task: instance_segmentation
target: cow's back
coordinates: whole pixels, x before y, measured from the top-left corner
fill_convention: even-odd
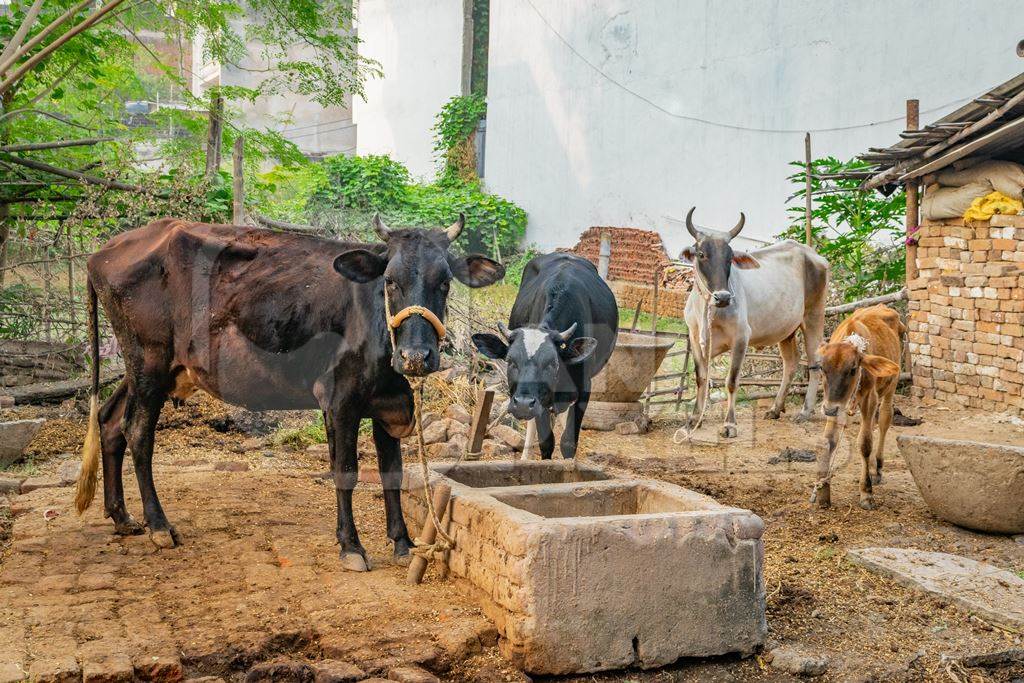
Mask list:
[[[587,361],[588,372],[592,375],[597,373],[606,363],[614,348],[618,330],[618,310],[614,295],[590,261],[571,254],[556,252],[535,257],[526,266],[522,283],[510,316],[509,327],[514,328],[526,325],[544,326],[553,330],[566,330],[574,323],[579,324],[573,337],[592,336],[597,340],[597,346],[591,359]]]
[[[841,341],[852,334],[856,334],[867,340],[868,344],[867,352],[876,355],[880,355],[900,365],[902,354],[901,337],[905,329],[898,312],[882,303],[877,305],[856,310],[838,326],[829,340],[835,342]]]

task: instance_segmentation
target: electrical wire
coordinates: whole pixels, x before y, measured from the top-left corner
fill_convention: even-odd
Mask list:
[[[905,115],[868,123],[825,128],[778,129],[743,126],[674,112],[630,88],[608,75],[577,50],[550,22],[531,0],[524,0],[547,27],[571,52],[592,70],[610,83],[623,91],[644,102],[653,108],[671,117],[718,128],[748,132],[776,134],[797,134],[835,132],[866,128],[903,121]],[[955,105],[962,104],[970,101],[988,91],[984,91],[977,95],[961,98],[940,106],[919,112],[924,115],[944,110]]]

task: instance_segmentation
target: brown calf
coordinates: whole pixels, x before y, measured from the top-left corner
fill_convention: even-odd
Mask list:
[[[877,414],[879,437],[874,452],[876,467],[874,482],[880,484],[885,436],[893,417],[893,399],[900,371],[901,337],[905,330],[897,312],[883,304],[857,310],[839,325],[828,342],[819,347],[824,383],[823,409],[826,416],[825,436],[828,448],[818,456],[818,479],[812,499],[821,507],[830,507],[831,464],[837,443],[837,426],[845,426],[846,414],[853,415],[858,405],[862,416],[858,443],[863,462],[860,489],[860,506],[865,509],[873,508],[872,483],[869,468],[872,451],[872,434]]]

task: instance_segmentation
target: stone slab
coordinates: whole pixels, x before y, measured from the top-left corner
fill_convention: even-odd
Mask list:
[[[0,467],[5,467],[13,463],[21,457],[25,449],[36,435],[46,421],[41,418],[36,419],[20,420],[5,422],[0,422]]]
[[[847,556],[852,562],[878,574],[891,578],[902,585],[941,597],[956,606],[997,625],[1016,630],[1024,629],[1024,580],[1014,574],[991,565],[960,556],[950,554],[899,548],[870,547],[847,551]]]

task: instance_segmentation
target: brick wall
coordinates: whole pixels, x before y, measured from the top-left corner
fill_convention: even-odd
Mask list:
[[[933,401],[988,410],[1024,414],[1024,216],[994,216],[991,222],[967,226],[961,221],[928,222],[920,228],[917,258],[919,277],[910,282],[908,341],[912,358],[913,394],[926,404]]]
[[[621,281],[614,281],[609,283],[618,303],[621,308],[635,309],[641,301],[641,311],[652,313],[654,308],[653,295],[653,286]],[[690,290],[688,286],[684,289],[659,289],[658,298],[658,316],[667,316],[682,319],[684,315],[686,301],[689,295]]]

